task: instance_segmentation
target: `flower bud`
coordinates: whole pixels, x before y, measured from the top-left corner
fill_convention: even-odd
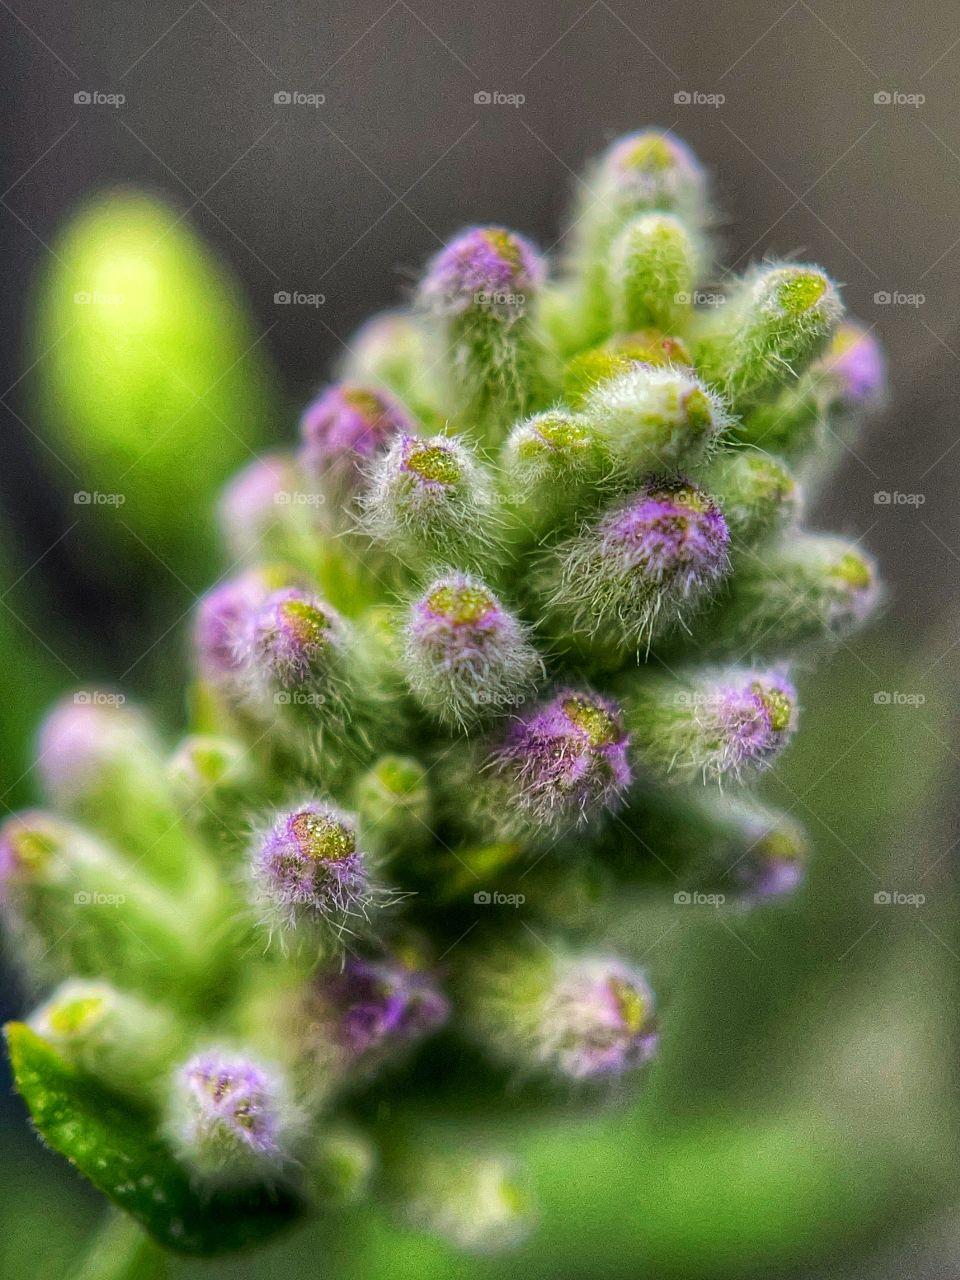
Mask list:
[[[243,682],[250,652],[250,627],[257,610],[271,592],[292,583],[292,575],[280,569],[258,567],[218,584],[202,598],[196,615],[193,640],[197,664],[201,678],[218,688],[234,694]]]
[[[184,834],[166,770],[163,747],[145,714],[127,705],[122,696],[79,693],[66,698],[49,713],[40,730],[37,752],[37,765],[45,798],[59,812],[89,825],[161,879],[178,884],[188,879],[200,854]]]
[[[126,1094],[138,1101],[156,1104],[161,1083],[182,1043],[182,1031],[171,1012],[101,981],[70,980],[63,983],[29,1019],[30,1027],[68,1061],[99,1080],[111,1090]]]
[[[703,321],[703,340],[698,349],[698,366],[707,381],[717,383],[738,412],[791,379],[797,379],[807,365],[825,349],[843,310],[836,285],[816,266],[792,265],[760,267],[745,279],[734,296]]]
[[[612,247],[610,263],[610,292],[615,327],[622,332],[649,327],[672,331],[689,308],[698,269],[697,252],[690,234],[679,219],[669,214],[649,213],[636,218],[619,234]]]
[[[850,319],[839,324],[825,353],[809,370],[815,379],[823,378],[827,386],[830,405],[848,411],[875,409],[884,397],[886,383],[886,363],[879,342],[860,324]]]
[[[218,507],[218,522],[231,556],[237,561],[250,561],[270,555],[284,555],[288,553],[285,529],[297,498],[302,497],[303,482],[291,457],[277,452],[253,460],[231,480],[223,492]]]
[[[492,773],[489,816],[505,830],[516,827],[553,833],[590,822],[618,809],[632,780],[628,757],[629,742],[617,703],[597,695],[567,688],[548,702],[514,721],[487,763]]]
[[[458,572],[437,578],[410,609],[405,631],[404,672],[407,682],[421,704],[439,720],[465,728],[482,719],[509,712],[522,703],[543,666],[524,628],[479,579]]]
[[[467,1023],[486,1049],[504,1064],[525,1075],[545,1074],[561,1080],[590,1081],[620,1077],[646,1064],[656,1053],[658,1039],[654,1015],[654,997],[643,973],[613,957],[589,955],[560,955],[544,949],[544,954],[524,951],[494,955],[470,977],[475,989],[468,998]]]
[[[728,426],[729,417],[719,397],[690,373],[671,367],[639,366],[612,379],[599,383],[586,399],[582,412],[588,426],[593,429],[611,456],[614,466],[628,479],[637,480],[653,473],[667,472],[702,459]]]
[[[440,323],[439,337],[447,374],[447,395],[452,413],[466,430],[476,430],[488,444],[497,444],[512,421],[531,410],[539,388],[539,349],[531,311],[546,277],[544,265],[536,249],[524,238],[499,226],[468,228],[435,256],[429,264],[420,289],[420,302]]]
[[[597,432],[582,419],[561,409],[552,409],[522,421],[513,428],[500,453],[499,464],[503,487],[510,501],[510,533],[515,541],[536,541],[542,533],[572,519],[580,506],[594,502],[612,465]]]
[[[439,436],[427,439],[401,434],[371,472],[368,489],[363,498],[363,529],[375,540],[388,545],[396,554],[418,560],[425,557],[454,561],[474,559],[489,543],[493,520],[493,491],[486,469],[458,439]]]
[[[339,1205],[354,1204],[362,1200],[370,1190],[377,1164],[377,1153],[372,1143],[362,1132],[345,1124],[336,1124],[323,1130],[318,1136],[312,1153],[308,1161],[313,1192],[322,1203]]]
[[[639,650],[704,603],[727,574],[729,533],[723,516],[708,495],[688,481],[650,481],[626,505],[613,509],[548,555],[543,572],[542,588],[550,594],[550,607],[557,616],[571,622],[573,632],[583,631],[615,650]]]
[[[56,975],[73,974],[120,979],[126,987],[155,989],[157,983],[188,983],[209,960],[199,929],[212,927],[197,906],[172,900],[113,849],[78,827],[38,810],[11,815],[0,827],[0,911],[7,932],[15,942],[17,957],[29,972]]]
[[[643,364],[655,367],[671,366],[694,375],[692,358],[686,344],[679,338],[667,335],[653,329],[642,329],[632,333],[615,336],[603,344],[580,353],[568,363],[564,372],[564,399],[573,407],[580,408],[585,404],[593,390],[601,383],[613,380]]]
[[[726,871],[726,882],[736,885],[745,904],[752,905],[793,894],[804,881],[810,841],[802,827],[791,815],[740,801],[730,803],[728,817],[737,827],[739,850]]]
[[[291,930],[301,925],[323,924],[336,933],[345,930],[349,919],[363,915],[372,896],[365,854],[359,846],[357,826],[353,817],[322,801],[311,801],[279,816],[266,834],[258,839],[252,855],[253,903],[263,911],[263,923],[270,928]]]
[[[257,680],[270,694],[300,692],[324,693],[336,678],[347,642],[345,623],[331,607],[311,593],[295,588],[288,588],[272,593],[258,608],[251,622],[249,645],[249,662]]]
[[[300,427],[303,443],[301,462],[305,472],[326,499],[327,515],[334,522],[352,500],[361,487],[366,470],[373,459],[383,454],[396,436],[402,433],[411,434],[415,429],[415,422],[397,399],[388,392],[349,382],[332,385],[309,405],[302,417]]]
[[[396,857],[432,838],[430,826],[432,809],[427,770],[414,758],[386,754],[376,761],[372,768],[359,778],[353,791],[353,803],[372,848],[385,859]]]
[[[800,491],[794,478],[780,461],[759,449],[739,448],[721,451],[698,475],[699,481],[716,501],[726,522],[734,550],[755,545],[770,534],[795,521],[800,510]]]
[[[769,768],[791,739],[797,723],[797,694],[793,685],[783,672],[731,669],[694,673],[683,681],[671,676],[646,676],[626,702],[625,716],[634,744],[636,760],[659,778],[679,781],[736,778]]]
[[[654,211],[675,215],[689,238],[698,237],[708,220],[706,173],[688,147],[678,139],[656,130],[645,130],[622,137],[608,148],[588,178],[571,228],[574,241],[573,264],[581,295],[580,306],[588,343],[607,335],[613,326],[611,250],[618,235],[636,216]],[[705,251],[697,247],[694,255],[701,260]]]
[[[472,1254],[494,1254],[514,1248],[527,1236],[533,1225],[533,1208],[522,1172],[514,1161],[499,1156],[460,1151],[436,1152],[429,1153],[417,1150],[394,1176],[398,1192],[398,1208],[405,1221],[415,1228],[437,1236],[456,1248]]]
[[[429,370],[428,346],[423,328],[414,315],[400,310],[390,310],[376,314],[361,327],[349,341],[347,353],[340,369],[340,376],[346,381],[383,389],[393,394],[418,417],[433,418],[435,411],[432,404],[433,390],[426,375]]]
[[[338,970],[318,975],[311,986],[305,1014],[311,1025],[310,1056],[325,1075],[332,1070],[349,1082],[374,1071],[441,1027],[449,1017],[449,1004],[432,977],[415,956],[368,959],[350,955]]]
[[[194,1055],[178,1070],[174,1078],[167,1118],[167,1134],[180,1158],[203,1185],[227,1187],[276,1182],[290,1160],[290,1143],[295,1123],[283,1080],[276,1072],[235,1053],[215,1048]]]
[[[731,590],[709,619],[709,644],[721,652],[747,647],[754,653],[788,652],[799,644],[845,636],[864,624],[879,604],[880,594],[875,564],[872,558],[844,539],[818,534],[796,533],[765,549],[763,557],[747,556],[731,579]]]

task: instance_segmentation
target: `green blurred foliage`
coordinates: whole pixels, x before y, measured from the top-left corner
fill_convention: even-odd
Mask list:
[[[85,526],[84,548],[101,569],[104,556],[113,573],[132,563],[143,589],[143,577],[171,588],[174,575],[191,587],[205,584],[217,562],[218,542],[211,534],[214,499],[227,476],[248,459],[268,431],[275,402],[271,376],[234,281],[176,210],[138,190],[109,191],[81,206],[57,239],[51,266],[39,285],[32,339],[39,378],[39,417],[47,444],[64,467],[49,459],[57,483],[69,483],[71,499],[77,490],[103,495],[96,524]],[[109,555],[122,542],[122,554]]]

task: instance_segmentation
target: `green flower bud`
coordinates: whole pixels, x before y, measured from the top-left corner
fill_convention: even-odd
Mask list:
[[[203,973],[214,961],[211,955],[209,903],[199,905],[170,899],[114,850],[77,827],[37,810],[11,816],[0,828],[0,912],[15,944],[17,957],[30,973],[61,975],[72,973],[118,980],[126,987],[146,990],[169,989],[178,996],[187,994],[191,985],[211,975]]]
[[[498,1253],[516,1247],[532,1228],[533,1209],[525,1177],[514,1161],[502,1157],[460,1150],[430,1153],[420,1151],[393,1174],[400,1214],[411,1226],[439,1237],[459,1249],[476,1254]]]
[[[427,770],[414,758],[396,755],[386,755],[379,758],[370,770],[361,776],[355,786],[353,804],[371,848],[385,858],[399,855],[430,840],[432,834],[430,828],[432,809]]]
[[[363,1199],[369,1190],[376,1170],[377,1154],[370,1140],[357,1129],[341,1123],[322,1130],[307,1162],[315,1195],[325,1204],[353,1204]]]
[[[622,231],[613,244],[610,265],[610,292],[615,327],[621,331],[653,327],[672,332],[689,309],[698,269],[697,254],[692,238],[682,222],[669,214],[649,213],[636,218]]]
[[[614,467],[627,479],[638,480],[653,473],[673,471],[703,458],[727,427],[730,418],[720,398],[693,375],[673,367],[639,366],[596,386],[585,401],[581,414],[589,430],[594,431],[612,458]]]
[[[694,374],[690,352],[682,340],[653,329],[645,329],[630,334],[614,336],[601,345],[581,352],[568,363],[564,371],[563,384],[564,398],[571,407],[581,409],[595,388],[600,384],[614,379],[642,365],[660,367],[675,364]]]
[[[755,654],[788,652],[803,643],[846,636],[866,622],[881,600],[874,560],[848,541],[830,536],[799,533],[788,536],[782,543],[765,548],[762,559],[752,555],[741,561],[731,581],[730,591],[704,625],[710,647],[727,652],[747,650]]]
[[[107,1087],[153,1106],[159,1101],[162,1084],[182,1046],[184,1032],[171,1012],[103,982],[72,979],[63,983],[32,1015],[27,1024],[65,1059],[100,1080]]]
[[[836,285],[816,266],[790,265],[759,267],[743,280],[735,294],[723,305],[704,317],[701,341],[697,347],[698,368],[707,381],[718,384],[738,412],[786,382],[798,378],[808,364],[825,349],[843,310]]]
[[[511,539],[516,542],[536,541],[544,530],[569,522],[582,507],[595,505],[611,470],[610,458],[596,431],[581,418],[561,409],[552,409],[516,424],[501,451],[499,461],[502,488],[508,499],[508,517]]]
[[[734,553],[745,546],[754,546],[771,533],[794,521],[798,517],[800,506],[800,493],[796,482],[788,470],[775,458],[759,449],[723,449],[705,468],[698,472],[698,480],[716,501],[726,520]]]
[[[437,417],[436,393],[427,376],[430,364],[428,339],[423,327],[412,314],[399,310],[391,310],[372,316],[350,340],[347,354],[339,370],[339,377],[348,382],[385,388],[406,405],[413,416],[424,421],[430,421]]]

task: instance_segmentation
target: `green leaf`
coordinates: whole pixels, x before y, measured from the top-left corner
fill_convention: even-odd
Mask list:
[[[24,1023],[9,1023],[5,1029],[16,1085],[27,1105],[40,1136],[117,1205],[136,1219],[159,1244],[182,1253],[214,1256],[263,1241],[301,1216],[303,1202],[287,1189],[196,1192],[188,1174],[157,1135],[152,1118],[115,1098],[90,1078],[65,1062]]]

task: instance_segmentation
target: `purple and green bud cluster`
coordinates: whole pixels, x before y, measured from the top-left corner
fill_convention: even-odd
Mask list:
[[[629,915],[642,892],[670,911],[675,890],[656,870],[684,863],[732,902],[777,910],[802,884],[810,852],[796,816],[767,808],[755,789],[798,733],[798,672],[869,619],[882,595],[874,562],[857,544],[803,526],[804,497],[884,395],[884,361],[869,331],[844,318],[838,287],[818,266],[776,262],[710,289],[713,213],[708,173],[680,140],[650,129],[616,141],[588,173],[558,261],[502,226],[468,227],[430,261],[408,307],[373,318],[350,343],[340,377],[309,402],[288,449],[254,461],[228,487],[218,508],[230,567],[195,609],[189,720],[175,743],[120,695],[77,694],[49,713],[35,757],[43,804],[0,825],[0,918],[12,954],[44,994],[27,1027],[62,1064],[138,1115],[202,1204],[230,1194],[322,1207],[361,1195],[469,1250],[488,1251],[518,1242],[536,1219],[531,1191],[510,1157],[487,1152],[481,1118],[473,1134],[436,1121],[458,1078],[471,1098],[504,1089],[535,1109],[554,1088],[610,1105],[638,1087],[671,1023],[655,952],[648,972]],[[589,898],[593,933],[571,904]]]

